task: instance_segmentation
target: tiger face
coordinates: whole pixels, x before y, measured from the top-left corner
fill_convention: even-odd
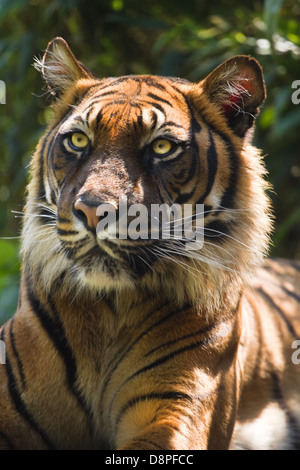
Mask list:
[[[53,202],[57,208],[57,228],[60,241],[67,254],[76,264],[80,273],[86,277],[87,282],[97,285],[100,277],[119,282],[138,279],[150,270],[155,257],[155,249],[159,249],[161,242],[150,238],[134,240],[129,236],[124,239],[108,237],[104,239],[97,238],[97,227],[101,218],[97,209],[110,204],[118,216],[120,201],[126,200],[129,211],[132,204],[142,204],[150,215],[152,205],[179,201],[180,191],[180,182],[187,178],[187,168],[197,165],[195,144],[192,140],[191,123],[188,118],[187,106],[184,102],[175,110],[167,102],[172,100],[172,85],[170,80],[166,82],[164,94],[163,87],[152,77],[128,77],[117,80],[107,80],[93,88],[93,100],[85,96],[75,110],[60,126],[54,139],[52,153],[53,159],[49,166],[53,174],[53,181],[56,187]],[[156,85],[157,91],[156,100],[165,102],[166,111],[161,105],[152,106],[153,95],[152,90]],[[132,219],[129,213],[126,220]]]
[[[188,277],[190,289],[201,277],[207,294],[209,282],[217,282],[220,272],[224,283],[224,271],[232,278],[236,272],[240,276],[245,266],[257,265],[266,250],[269,224],[267,214],[268,201],[265,195],[262,177],[264,170],[258,152],[250,144],[251,126],[265,95],[265,90],[260,67],[254,59],[244,56],[233,58],[221,65],[204,80],[196,84],[184,80],[150,75],[96,79],[77,61],[64,40],[58,38],[50,43],[42,61],[38,63],[54,100],[53,105],[54,117],[39,145],[32,164],[33,179],[30,186],[23,233],[24,239],[23,250],[44,278],[44,284],[52,285],[53,277],[68,272],[69,282],[94,291],[142,286],[163,288],[167,284],[178,293],[183,291],[182,284]],[[194,229],[197,215],[202,217],[204,244],[200,249],[186,249],[187,238],[184,233],[178,237],[162,237],[165,227],[159,226],[159,236],[151,237],[149,226],[153,205],[181,208],[179,220],[184,220],[185,204],[190,206],[189,218]],[[118,223],[114,229],[114,237],[110,236],[110,226],[106,227],[106,236],[99,237],[99,223],[112,212],[116,222],[120,222],[120,207],[123,200],[127,210],[126,229],[133,223],[141,237],[123,237]],[[146,209],[143,231],[130,209],[133,205]],[[173,215],[168,223],[172,230],[177,218]],[[254,187],[260,201],[250,197]],[[43,250],[37,250],[37,242],[43,241]]]

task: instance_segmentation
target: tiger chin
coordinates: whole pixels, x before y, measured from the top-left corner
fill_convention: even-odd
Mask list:
[[[293,359],[294,347],[300,335],[300,263],[266,259],[272,226],[272,215],[261,153],[251,143],[255,119],[266,95],[261,67],[253,57],[237,56],[225,61],[198,84],[177,78],[149,75],[97,78],[78,61],[62,37],[50,42],[42,60],[36,59],[36,67],[42,74],[52,100],[53,117],[32,158],[22,234],[22,273],[18,307],[14,317],[2,327],[0,339],[5,346],[5,360],[0,366],[0,449],[122,449],[127,450],[300,449],[300,365]],[[129,208],[136,204],[150,211],[152,205],[175,204],[181,209],[187,203],[192,210],[189,220],[194,225],[201,206],[203,244],[187,250],[187,237],[122,237],[119,230],[116,237],[99,236],[99,224],[106,215],[103,204],[120,215],[120,203],[125,197]],[[168,226],[173,228],[180,218],[172,217]],[[164,234],[165,226],[159,226],[159,235]]]

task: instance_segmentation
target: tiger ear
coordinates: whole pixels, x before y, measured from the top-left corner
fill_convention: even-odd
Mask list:
[[[50,42],[42,59],[42,61],[36,59],[35,66],[42,74],[52,95],[59,97],[72,87],[77,80],[84,78],[92,78],[92,74],[77,60],[66,42],[63,38],[57,37]]]
[[[255,58],[247,56],[236,56],[226,61],[219,66],[212,72],[208,76],[201,84],[209,100],[217,104],[220,108],[222,113],[227,119],[229,125],[237,136],[243,137],[248,129],[252,126],[260,106],[266,97],[266,91],[261,67]]]

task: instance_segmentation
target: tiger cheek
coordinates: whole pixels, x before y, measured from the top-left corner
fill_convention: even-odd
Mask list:
[[[52,168],[57,182],[59,186],[61,186],[66,176],[68,168],[68,165],[64,156],[57,154],[54,159]]]

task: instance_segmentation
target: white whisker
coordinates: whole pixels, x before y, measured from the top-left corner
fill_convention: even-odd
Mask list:
[[[153,252],[157,253],[159,256],[159,258],[164,258],[169,260],[180,266],[194,276],[198,276],[196,275],[202,272],[201,271],[197,269],[187,265],[186,263],[180,261],[178,258],[168,255],[165,250],[161,250],[160,247],[155,247],[155,249],[153,249]],[[193,270],[196,271],[196,273],[192,271],[191,269],[195,269]]]
[[[21,239],[22,237],[21,235],[19,236],[4,237],[0,237],[0,240],[10,240]]]
[[[248,245],[242,242],[235,237],[234,237],[223,232],[219,231],[215,229],[206,228],[205,226],[204,230],[212,232],[214,232],[219,235],[227,237],[233,240],[249,250],[254,253],[256,253],[256,250],[252,248]],[[213,238],[213,235],[210,237]],[[208,236],[210,235],[205,235]]]
[[[214,252],[211,257],[206,254],[202,255],[195,250],[186,250],[185,246],[178,243],[166,243],[164,247],[161,252],[167,252],[176,256],[187,258],[193,262],[198,261],[208,264],[215,267],[236,273],[236,270],[230,268],[227,264],[233,263],[233,261],[223,259],[217,258]],[[221,247],[218,247],[227,253],[230,257],[234,257],[230,252]],[[214,243],[210,243],[211,246],[215,247]]]
[[[234,213],[232,214],[243,212],[249,212],[249,209],[230,209],[220,206],[220,208],[218,209],[212,209],[204,211],[198,212],[196,212],[191,215],[165,222],[165,225],[170,224],[170,225],[181,222],[182,223],[189,221],[194,218],[197,217],[202,216],[206,214],[219,212],[226,213]],[[159,219],[155,217],[153,217],[157,220]]]

